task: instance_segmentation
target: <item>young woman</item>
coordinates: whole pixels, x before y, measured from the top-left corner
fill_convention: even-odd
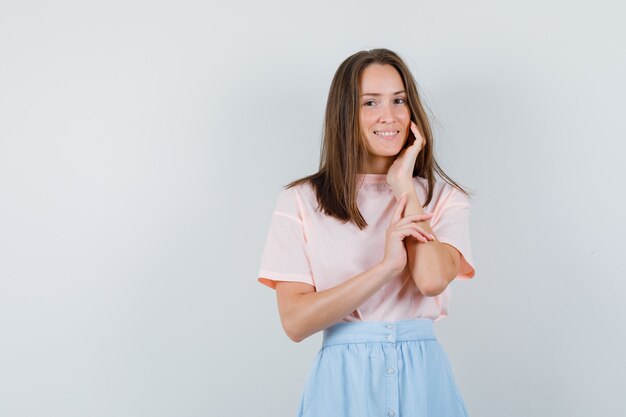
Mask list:
[[[340,65],[332,81],[327,102],[319,172],[288,184],[279,194],[270,224],[257,280],[276,291],[281,323],[287,335],[296,343],[323,329],[323,343],[311,368],[298,411],[298,417],[355,416],[420,417],[469,416],[456,384],[449,360],[433,331],[433,322],[447,315],[452,279],[471,279],[475,273],[471,254],[468,194],[440,169],[433,156],[433,136],[413,77],[400,56],[387,49],[374,49],[353,54]],[[449,181],[435,181],[434,170]]]

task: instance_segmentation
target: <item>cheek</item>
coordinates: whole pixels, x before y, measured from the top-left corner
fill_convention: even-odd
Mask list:
[[[374,118],[371,112],[366,111],[362,111],[360,114],[360,119],[362,126],[366,127],[366,128],[372,123],[372,119]]]
[[[401,112],[398,116],[398,120],[403,127],[404,127],[406,136],[407,136],[410,131],[410,121],[411,123],[410,113],[407,108],[407,110]]]
[[[361,111],[359,114],[359,123],[361,127],[362,130],[365,130],[367,123],[367,118],[365,114]]]
[[[399,120],[406,122],[410,121],[410,113],[408,109],[406,107],[399,112],[398,117]]]

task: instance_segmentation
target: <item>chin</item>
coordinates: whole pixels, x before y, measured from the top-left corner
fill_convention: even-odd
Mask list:
[[[381,157],[390,157],[397,156],[401,150],[401,148],[400,148],[396,150],[390,149],[376,149],[374,150],[373,155]]]
[[[407,140],[406,138],[400,142],[398,141],[394,143],[382,144],[375,138],[375,139],[369,142],[368,146],[370,153],[376,156],[392,157],[398,155],[402,150]]]

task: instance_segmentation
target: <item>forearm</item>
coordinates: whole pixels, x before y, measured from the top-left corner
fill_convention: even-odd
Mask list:
[[[421,293],[427,296],[434,296],[439,294],[444,291],[450,281],[449,277],[454,275],[450,273],[450,269],[454,267],[449,254],[444,248],[442,243],[438,241],[430,225],[428,220],[417,222],[417,225],[433,236],[435,240],[429,240],[424,243],[418,241],[410,235],[405,240],[405,244],[407,252],[407,263],[414,281]],[[415,214],[423,214],[424,210],[419,200],[415,189],[412,183],[402,187],[400,193],[407,192],[407,204],[404,212],[404,216]]]
[[[317,332],[334,324],[350,314],[367,300],[394,277],[394,273],[382,262],[369,269],[350,278],[338,286],[317,292],[312,292],[299,295],[290,313],[290,326],[294,341],[298,342]]]

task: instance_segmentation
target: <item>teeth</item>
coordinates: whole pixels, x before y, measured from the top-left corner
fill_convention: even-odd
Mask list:
[[[382,136],[392,136],[398,133],[398,131],[375,131],[375,134]]]

